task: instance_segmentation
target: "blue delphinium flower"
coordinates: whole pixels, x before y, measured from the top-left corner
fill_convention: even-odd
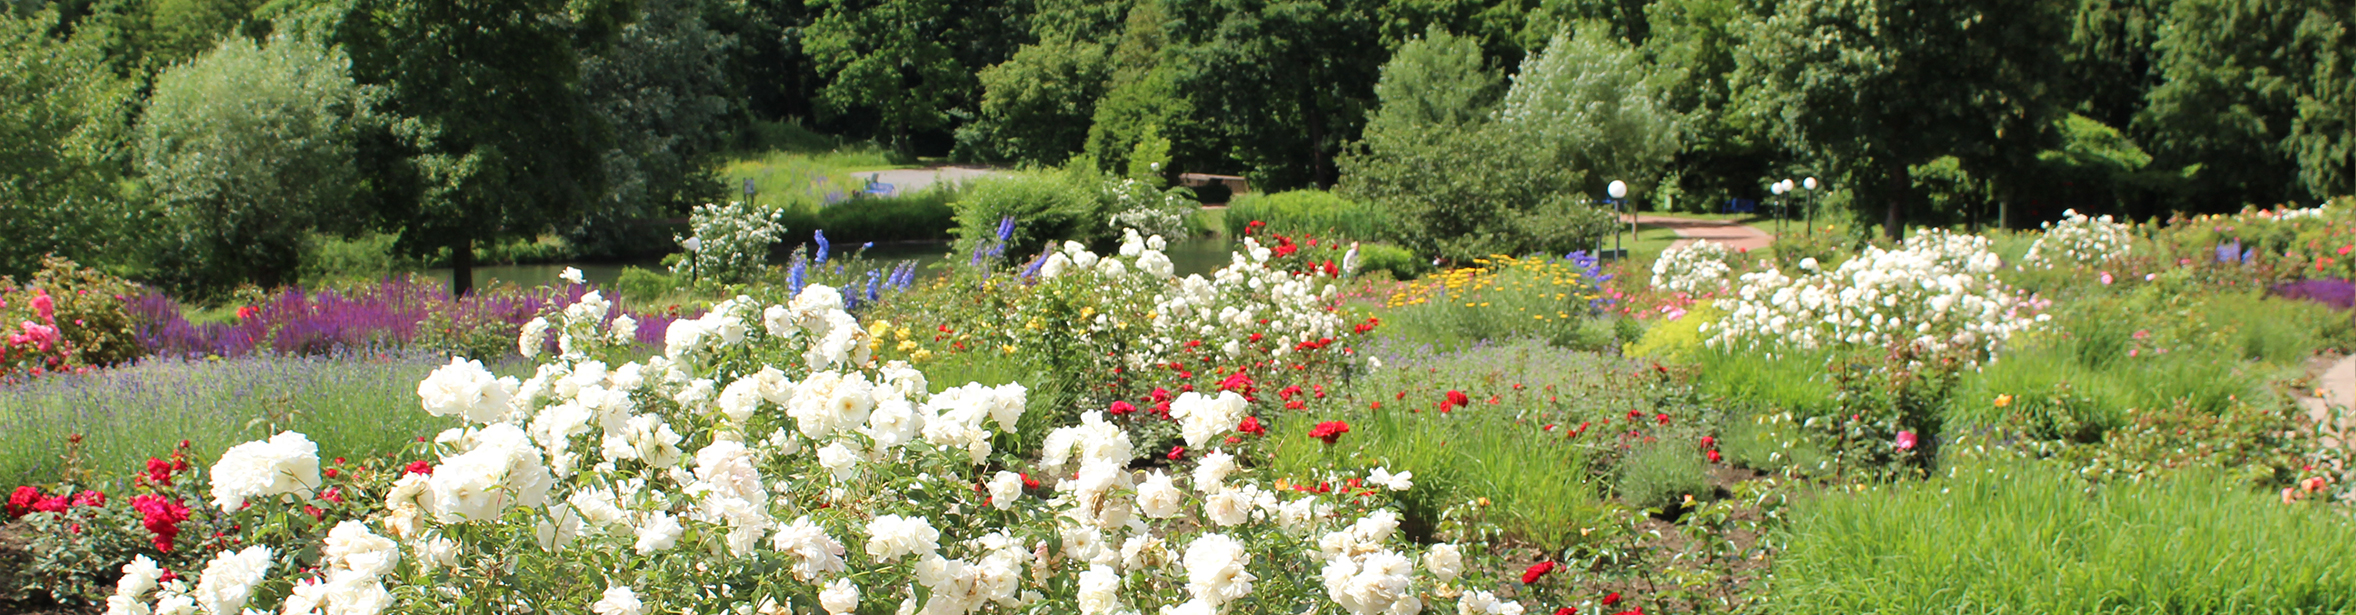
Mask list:
[[[797,257],[789,267],[788,278],[789,296],[798,294],[805,284],[806,278],[806,263]]]
[[[823,264],[827,261],[830,247],[830,243],[825,237],[822,229],[815,231],[814,235],[817,246],[814,258],[815,262]]]
[[[874,301],[879,300],[879,285],[881,274],[879,270],[871,269],[868,273],[868,279],[866,287],[866,296],[869,301]]]

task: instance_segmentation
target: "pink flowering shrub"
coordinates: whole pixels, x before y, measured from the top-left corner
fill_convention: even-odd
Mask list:
[[[19,380],[59,371],[74,371],[126,362],[142,354],[123,303],[134,287],[129,282],[98,271],[82,268],[69,260],[53,257],[44,260],[44,268],[24,283],[0,276],[0,381]]]

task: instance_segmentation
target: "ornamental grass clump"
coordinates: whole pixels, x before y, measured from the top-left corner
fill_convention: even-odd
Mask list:
[[[1039,409],[1021,384],[936,387],[914,365],[874,358],[882,340],[845,311],[839,290],[814,284],[783,306],[737,297],[669,328],[663,353],[640,361],[609,334],[584,336],[569,351],[540,354],[530,379],[500,378],[471,362],[452,361],[418,384],[420,412],[464,422],[432,439],[425,462],[382,487],[346,496],[368,504],[355,525],[277,533],[300,498],[292,493],[214,508],[255,542],[244,551],[222,551],[178,582],[125,584],[110,603],[124,613],[209,601],[265,611],[402,612],[791,612],[1026,613],[1048,605],[1072,605],[1084,614],[1344,611],[1401,615],[1465,600],[1502,613],[1523,607],[1468,589],[1491,586],[1453,547],[1441,558],[1401,539],[1392,489],[1413,489],[1403,475],[1380,489],[1341,495],[1290,493],[1221,449],[1258,402],[1233,389],[1172,401],[1201,450],[1149,474],[1131,470],[1148,452],[1098,410],[1048,426],[1038,456],[1006,447]],[[213,478],[277,494],[277,483],[245,474],[286,468],[305,485],[304,459],[271,455],[271,464],[215,464]],[[250,566],[252,549],[289,558],[282,565]]]

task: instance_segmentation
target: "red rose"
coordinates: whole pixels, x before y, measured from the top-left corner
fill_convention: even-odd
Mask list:
[[[1346,422],[1340,421],[1328,421],[1317,424],[1309,433],[1311,437],[1323,440],[1327,445],[1335,444],[1341,435],[1347,433],[1350,429]]]
[[[1457,390],[1450,390],[1445,393],[1447,403],[1454,406],[1461,407],[1469,405],[1470,399],[1465,393]]]
[[[1664,413],[1660,413],[1655,416],[1657,422],[1662,425],[1666,425],[1670,423],[1670,418],[1668,414]]]
[[[1707,457],[1711,463],[1717,463],[1721,462],[1722,456],[1718,450],[1711,450],[1707,452]]]
[[[433,466],[427,462],[422,460],[417,460],[406,465],[404,469],[406,474],[414,474],[431,475],[433,472]]]
[[[1185,446],[1181,445],[1179,446],[1174,446],[1172,450],[1166,455],[1167,459],[1172,460],[1179,460],[1184,458]]]
[[[1521,578],[1523,584],[1530,584],[1534,583],[1548,573],[1552,572],[1557,566],[1556,562],[1546,561],[1541,561],[1527,568]]]
[[[146,463],[146,470],[143,474],[147,481],[156,485],[169,485],[174,468],[172,463],[156,458],[151,457]]]
[[[107,503],[107,498],[104,493],[96,490],[87,490],[75,494],[71,499],[71,505],[78,507],[87,506],[102,507]]]
[[[1118,416],[1137,412],[1138,409],[1133,405],[1125,401],[1114,401],[1109,408],[1109,413]]]
[[[1150,401],[1154,403],[1160,403],[1169,401],[1174,398],[1170,391],[1164,388],[1157,387],[1151,394]]]
[[[1242,432],[1257,435],[1263,435],[1267,432],[1265,427],[1256,417],[1246,416],[1236,430]]]
[[[20,517],[31,511],[33,505],[41,500],[41,495],[38,489],[32,486],[20,486],[12,494],[6,505],[6,512],[10,518]]]
[[[1601,603],[1607,607],[1614,606],[1621,601],[1621,595],[1617,592],[1613,592],[1602,598]]]
[[[1555,612],[1554,615],[1575,615],[1577,611],[1574,607],[1559,607]]]

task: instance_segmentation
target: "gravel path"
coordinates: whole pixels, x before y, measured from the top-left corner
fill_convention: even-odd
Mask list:
[[[997,173],[999,169],[977,166],[941,166],[929,168],[888,170],[853,173],[854,180],[872,179],[893,186],[888,195],[902,195],[920,192],[934,183],[968,181],[975,178]]]
[[[1766,248],[1773,242],[1774,236],[1754,227],[1733,222],[1672,217],[1646,214],[1635,214],[1634,221],[1639,224],[1668,228],[1682,238],[1672,243],[1671,247],[1681,247],[1700,240],[1707,240],[1725,244],[1731,248],[1744,251]]]

